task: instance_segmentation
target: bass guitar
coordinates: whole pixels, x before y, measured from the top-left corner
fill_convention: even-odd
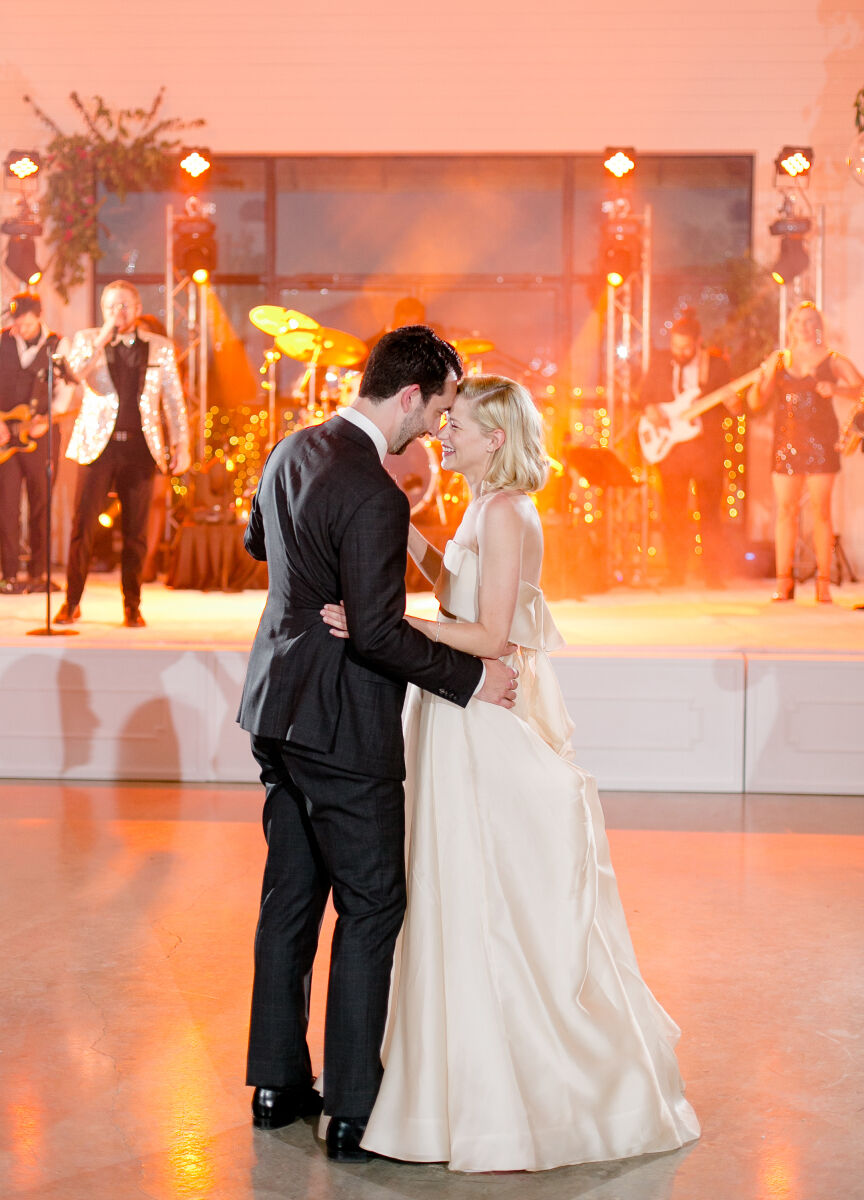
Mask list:
[[[737,393],[750,386],[759,376],[761,368],[757,368],[700,398],[699,388],[682,392],[674,401],[662,403],[657,406],[665,416],[668,424],[655,425],[646,415],[641,416],[638,423],[638,439],[645,460],[652,465],[661,462],[677,444],[691,440],[699,435],[702,430],[701,415],[719,403],[732,399]]]

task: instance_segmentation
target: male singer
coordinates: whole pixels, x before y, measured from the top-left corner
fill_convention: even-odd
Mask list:
[[[70,624],[81,617],[80,601],[88,573],[99,514],[110,490],[115,489],[122,509],[122,542],[121,575],[125,626],[134,628],[146,625],[140,610],[141,583],[147,544],[147,523],[155,472],[182,474],[191,462],[186,408],[172,341],[136,326],[143,307],[137,288],[124,279],[106,286],[101,297],[103,327],[82,330],[73,337],[68,364],[83,387],[82,405],[73,429],[66,456],[79,464],[74,515],[68,560],[66,600],[54,620],[58,624]]]

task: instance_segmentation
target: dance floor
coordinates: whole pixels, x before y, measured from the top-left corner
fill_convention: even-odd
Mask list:
[[[575,727],[573,741],[579,760],[607,789],[860,794],[864,770],[864,608],[864,583],[838,587],[834,606],[816,605],[811,583],[793,604],[771,605],[769,581],[748,581],[718,591],[617,589],[580,600],[555,600],[551,606],[566,643],[554,660]],[[28,637],[27,632],[44,623],[45,596],[0,596],[0,777],[250,783],[255,777],[246,737],[234,723],[248,651],[265,597],[261,590],[227,594],[146,586],[143,599],[146,629],[125,630],[117,576],[93,575],[82,601],[83,616],[72,637]],[[413,593],[408,598],[412,612],[431,616],[435,602],[429,593]]]
[[[311,1121],[274,1132],[253,1131],[243,1079],[253,936],[263,852],[258,788],[15,782],[0,786],[0,872],[4,881],[2,1005],[4,1032],[0,1069],[0,1194],[7,1200],[423,1200],[536,1200],[833,1200],[863,1196],[859,1121],[864,1101],[864,986],[860,916],[864,902],[864,804],[832,797],[605,794],[613,860],[640,965],[649,985],[683,1030],[678,1059],[703,1130],[701,1141],[677,1153],[561,1169],[540,1175],[455,1176],[439,1165],[419,1166],[380,1160],[352,1167],[328,1163]],[[316,966],[311,1035],[314,1068],[320,1068],[325,955]]]

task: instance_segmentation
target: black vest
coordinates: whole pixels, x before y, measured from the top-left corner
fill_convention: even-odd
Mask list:
[[[7,327],[0,335],[0,411],[9,411],[19,404],[29,404],[34,413],[46,413],[48,406],[48,376],[49,354],[55,354],[59,338],[57,334],[50,334],[27,367],[22,367],[19,359],[17,343],[11,331]]]

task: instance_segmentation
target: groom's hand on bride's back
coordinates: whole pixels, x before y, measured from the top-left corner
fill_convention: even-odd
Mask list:
[[[518,674],[514,669],[497,659],[482,659],[486,670],[485,679],[475,698],[490,703],[509,708],[513,707],[516,695]]]

